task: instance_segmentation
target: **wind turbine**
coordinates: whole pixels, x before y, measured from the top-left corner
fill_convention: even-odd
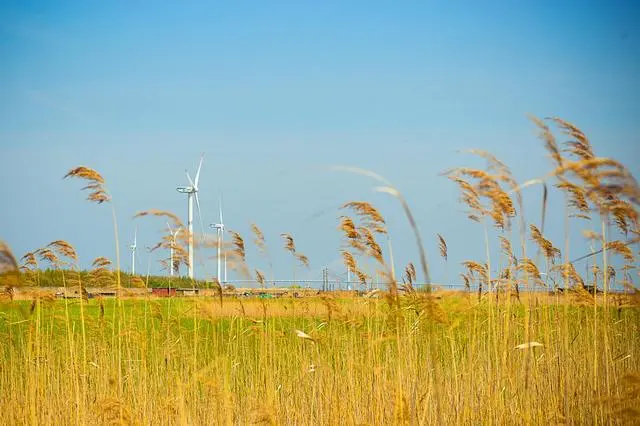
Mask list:
[[[182,227],[177,228],[174,232],[168,222],[167,223],[167,227],[171,236],[170,249],[170,276],[173,277],[174,273],[174,250],[176,238]]]
[[[191,280],[194,276],[193,247],[193,199],[195,198],[199,216],[201,220],[200,211],[200,207],[198,193],[199,190],[198,185],[204,154],[203,154],[200,159],[199,165],[194,180],[192,180],[188,172],[185,170],[186,175],[191,186],[181,186],[176,188],[178,192],[187,194],[188,204],[188,220],[187,224],[188,230],[188,275]]]
[[[217,241],[218,245],[217,252],[217,276],[219,283],[221,280],[221,255],[224,237],[224,232],[225,226],[223,221],[222,206],[222,202],[220,198],[219,213],[219,218],[220,222],[216,224],[211,224],[210,227],[217,230]],[[226,249],[223,255],[224,259],[224,281],[221,282],[227,282],[227,270]]]
[[[135,254],[137,246],[137,228],[136,226],[134,233],[134,239],[133,243],[130,247],[132,255],[132,259],[131,274],[135,276]]]

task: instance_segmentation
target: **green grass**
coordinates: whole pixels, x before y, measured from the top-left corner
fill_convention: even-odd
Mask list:
[[[634,400],[615,406],[616,398],[624,398],[622,378],[635,370],[640,351],[640,310],[636,308],[597,310],[598,328],[594,328],[594,307],[551,303],[554,298],[540,299],[531,311],[532,339],[544,343],[545,347],[519,351],[513,348],[524,341],[524,307],[519,304],[480,302],[461,296],[447,296],[440,302],[447,314],[447,323],[433,322],[426,313],[404,298],[399,310],[375,299],[323,299],[227,300],[205,299],[91,300],[83,306],[86,340],[83,344],[80,301],[25,302],[17,301],[0,303],[0,396],[4,424],[97,422],[214,424],[259,422],[299,424],[322,423],[377,424],[386,423],[542,423],[548,421],[605,423]],[[607,334],[608,348],[597,353],[598,371],[594,377],[592,348]],[[297,337],[294,330],[302,330],[315,338],[315,342]],[[563,347],[565,318],[568,325],[568,354]]]

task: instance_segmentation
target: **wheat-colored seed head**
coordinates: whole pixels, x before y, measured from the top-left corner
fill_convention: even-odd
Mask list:
[[[468,269],[470,274],[472,275],[476,273],[479,275],[482,282],[488,283],[489,278],[487,268],[486,266],[474,261],[463,261],[462,264]]]
[[[359,280],[362,285],[366,285],[367,281],[368,277],[369,278],[367,274],[360,270],[357,269],[354,271]]]
[[[538,268],[532,260],[528,258],[523,258],[516,267],[516,269],[521,270],[532,276],[535,280],[539,281],[542,277]]]
[[[501,242],[501,249],[503,254],[504,254],[512,263],[515,258],[513,254],[512,248],[511,244],[509,240],[503,236],[499,236],[499,238]]]
[[[265,285],[265,275],[260,270],[256,269],[255,270],[256,281],[263,286]]]
[[[104,257],[97,257],[92,263],[92,269],[89,273],[89,280],[93,286],[100,287],[110,288],[115,286],[116,282],[112,272],[108,268],[112,264],[110,260]]]
[[[21,260],[22,264],[21,268],[26,270],[31,269],[36,269],[38,268],[38,264],[36,256],[37,255],[33,252],[28,252],[22,256]]]
[[[297,258],[301,265],[308,268],[309,266],[309,260],[306,255],[305,255],[301,253],[297,252],[294,254],[296,258]]]
[[[554,117],[550,120],[553,120],[557,126],[561,128],[565,134],[572,136],[575,140],[564,143],[570,148],[566,151],[582,159],[589,159],[594,157],[591,145],[588,139],[582,131],[572,124],[557,117]]]
[[[552,243],[548,240],[544,238],[539,230],[535,225],[531,224],[530,228],[532,239],[538,246],[539,248],[544,254],[547,259],[552,260],[560,256],[560,250],[554,247]]]
[[[471,277],[470,275],[462,273],[459,273],[460,276],[463,281],[463,282],[465,289],[469,290],[470,289]]]
[[[511,197],[500,186],[499,181],[505,182],[513,188],[518,187],[507,166],[490,153],[478,150],[469,150],[469,152],[480,155],[488,160],[491,173],[482,170],[463,167],[450,170],[444,173],[459,186],[461,191],[461,201],[471,209],[470,219],[479,221],[479,217],[487,215],[492,218],[497,228],[504,229],[508,226],[510,218],[515,216],[516,212]],[[482,197],[488,201],[490,207],[484,207],[481,201]],[[476,180],[476,185],[470,183],[461,176]]]
[[[5,273],[18,270],[18,266],[17,262],[13,253],[9,247],[4,241],[0,240],[0,274],[5,274]]]
[[[239,233],[231,230],[227,231],[231,234],[231,240],[233,247],[232,251],[235,255],[237,257],[243,262],[245,261],[245,247],[243,239]]]
[[[404,276],[406,280],[409,284],[413,284],[416,280],[416,270],[414,264],[410,261],[405,268],[405,272]]]
[[[441,257],[446,261],[448,260],[448,250],[446,242],[442,235],[438,233],[437,235],[439,248]]]
[[[363,221],[365,226],[375,232],[384,234],[387,233],[385,225],[386,223],[383,217],[380,213],[371,203],[360,201],[352,201],[344,204],[341,208],[344,209],[350,209],[357,213]]]
[[[41,261],[46,261],[50,263],[51,265],[55,267],[60,266],[61,263],[57,255],[50,249],[45,247],[46,248],[41,248],[37,250],[35,252]]]
[[[111,265],[112,263],[110,260],[104,257],[97,257],[92,263],[93,268],[105,268]]]
[[[111,199],[104,186],[105,181],[102,176],[95,170],[85,166],[79,166],[69,171],[63,178],[71,177],[85,180],[91,182],[86,186],[81,189],[91,191],[87,198],[90,201],[100,204],[108,201]]]
[[[347,269],[353,271],[357,270],[357,267],[354,256],[350,252],[346,250],[342,250],[341,252],[342,258],[343,256],[343,261]]]
[[[361,227],[357,229],[360,235],[363,243],[367,247],[366,253],[372,257],[381,264],[384,265],[384,261],[382,249],[375,239],[375,237],[370,229],[366,227]]]
[[[346,238],[354,240],[357,240],[359,237],[354,221],[348,216],[340,216],[340,224],[339,229],[342,230]]]
[[[638,225],[638,213],[632,204],[626,201],[618,199],[609,202],[608,209],[610,211],[619,230],[626,236],[632,228],[636,228]]]
[[[63,178],[72,177],[79,178],[83,179],[97,183],[104,184],[104,180],[102,176],[95,170],[85,166],[80,166],[70,170]]]
[[[252,223],[251,226],[252,231],[254,235],[254,239],[253,241],[256,246],[261,253],[265,253],[266,251],[266,246],[264,233],[262,231],[255,223]]]
[[[607,245],[607,250],[622,256],[627,262],[631,263],[634,261],[634,257],[633,252],[629,246],[630,245],[618,240],[610,241]]]
[[[531,116],[530,118],[536,125],[540,130],[539,136],[545,143],[545,147],[554,161],[557,166],[562,166],[563,162],[563,158],[555,138],[549,127],[541,120],[535,117]]]
[[[285,249],[291,253],[291,254],[295,254],[296,250],[295,242],[292,235],[288,233],[284,233],[280,235],[284,240],[285,246],[284,244]]]
[[[68,258],[74,260],[72,261],[77,261],[77,254],[73,246],[69,243],[63,240],[57,240],[48,244],[47,247],[53,248],[60,255]]]
[[[171,220],[176,228],[184,226],[181,220],[178,216],[171,212],[157,209],[151,209],[143,211],[138,212],[132,217],[136,218],[140,217],[149,216],[165,217]]]
[[[555,186],[565,191],[566,191],[569,197],[569,205],[573,208],[580,213],[584,214],[589,212],[590,208],[585,196],[585,191],[579,186],[571,183],[567,181],[563,181]]]
[[[569,262],[564,264],[558,265],[555,269],[559,269],[564,279],[568,281],[570,285],[575,286],[584,287],[584,282],[581,276],[577,272],[573,264]]]

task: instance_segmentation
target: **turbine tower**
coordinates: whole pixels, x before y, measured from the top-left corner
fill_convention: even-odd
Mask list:
[[[191,186],[182,186],[176,188],[178,192],[187,194],[188,204],[188,219],[187,223],[188,233],[188,275],[190,279],[194,278],[193,246],[193,200],[195,197],[199,218],[200,216],[200,207],[198,193],[199,190],[198,185],[204,154],[203,154],[200,159],[199,165],[194,180],[192,180],[188,172],[185,170],[186,175]]]
[[[226,249],[222,256],[221,256],[223,249],[224,232],[225,226],[223,221],[222,206],[222,202],[220,199],[219,212],[219,218],[220,222],[216,224],[211,224],[210,227],[217,230],[217,278],[219,282],[227,282],[227,272]],[[223,255],[224,259],[224,281],[221,280],[221,267],[222,257]]]
[[[170,249],[170,276],[173,277],[174,275],[174,250],[176,238],[182,227],[177,228],[174,232],[172,229],[168,222],[167,221],[167,226],[170,236],[171,234]]]
[[[132,255],[132,259],[131,274],[135,276],[135,254],[137,246],[137,228],[136,226],[134,233],[134,239],[133,243],[130,247]]]

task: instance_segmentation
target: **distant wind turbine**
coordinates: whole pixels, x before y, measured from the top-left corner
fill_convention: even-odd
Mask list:
[[[135,256],[137,245],[137,228],[136,226],[134,233],[134,238],[133,243],[130,247],[132,255],[132,259],[131,274],[135,276]]]
[[[199,216],[201,221],[199,197],[198,196],[199,187],[198,186],[199,180],[204,154],[203,154],[200,159],[199,165],[194,180],[192,180],[188,172],[185,170],[186,175],[191,186],[182,186],[176,188],[178,192],[187,194],[188,202],[188,219],[187,223],[188,233],[188,275],[190,279],[194,279],[194,268],[193,255],[194,251],[193,246],[193,199],[195,198]]]
[[[224,232],[225,226],[223,220],[222,205],[222,201],[220,198],[219,211],[219,218],[220,222],[216,224],[211,224],[210,227],[217,230],[217,278],[219,282],[227,282],[227,267],[226,250],[222,255],[223,248]],[[224,281],[221,280],[221,267],[222,257],[224,257]]]
[[[178,229],[173,230],[168,222],[167,223],[167,227],[171,236],[170,247],[170,276],[173,277],[174,273],[174,250],[176,239],[176,238],[182,227],[176,228]]]

